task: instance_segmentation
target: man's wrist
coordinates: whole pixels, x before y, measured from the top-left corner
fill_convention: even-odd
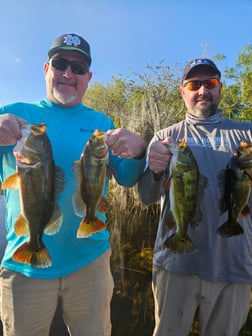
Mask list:
[[[134,157],[134,159],[139,160],[143,159],[145,157],[146,153],[146,147],[138,156]]]

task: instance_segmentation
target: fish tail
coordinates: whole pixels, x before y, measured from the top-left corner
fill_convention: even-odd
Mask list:
[[[230,237],[239,235],[244,233],[244,231],[241,225],[237,221],[233,223],[229,221],[227,221],[221,226],[217,229],[217,233],[218,233],[224,237]]]
[[[87,217],[85,217],[80,224],[80,225],[77,232],[77,238],[84,238],[88,237],[97,232],[103,230],[106,226],[98,217],[94,217],[91,221],[88,221]]]
[[[195,245],[192,241],[188,236],[182,238],[177,234],[175,232],[175,234],[166,240],[164,246],[169,249],[173,252],[177,254],[188,253],[192,253],[197,251],[197,249]]]
[[[13,255],[13,260],[17,261],[18,262],[28,264],[36,268],[43,268],[51,266],[51,258],[48,251],[44,245],[41,245],[38,249],[34,249],[28,242],[17,248]]]

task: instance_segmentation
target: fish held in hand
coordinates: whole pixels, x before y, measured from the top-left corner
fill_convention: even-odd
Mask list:
[[[218,176],[219,184],[223,197],[220,201],[220,209],[221,213],[228,212],[228,220],[217,229],[217,233],[225,237],[230,237],[242,234],[244,231],[238,220],[240,216],[244,217],[248,215],[250,211],[248,205],[248,200],[251,192],[252,176],[252,143],[241,141],[238,147],[234,152],[228,162],[226,169],[220,172]]]
[[[75,161],[73,165],[73,172],[76,179],[77,189],[76,193],[73,196],[73,207],[76,215],[83,217],[77,232],[77,238],[83,238],[88,237],[97,232],[102,230],[107,226],[96,214],[97,209],[101,213],[106,213],[108,209],[108,204],[107,200],[103,195],[104,186],[107,174],[108,158],[109,156],[108,147],[106,143],[106,134],[102,131],[96,130],[90,138],[83,150],[80,160]]]
[[[60,192],[64,189],[65,180],[63,171],[59,168],[55,166],[53,156],[51,144],[46,132],[46,124],[31,124],[25,125],[21,128],[22,138],[18,140],[13,152],[16,159],[16,173],[8,177],[2,184],[2,189],[19,189],[21,212],[16,221],[14,227],[17,236],[29,235],[29,240],[17,248],[13,255],[13,259],[18,262],[28,264],[36,268],[43,268],[51,266],[52,261],[49,252],[43,242],[42,238],[42,234],[52,235],[58,232],[62,223],[63,215],[56,202]]]
[[[172,157],[170,163],[170,175],[164,186],[166,192],[169,187],[168,201],[165,205],[170,207],[165,209],[165,222],[168,230],[176,228],[176,232],[165,241],[165,247],[178,254],[185,253],[192,253],[197,251],[197,248],[188,235],[188,229],[189,225],[195,229],[199,225],[202,215],[199,205],[201,197],[208,183],[206,177],[200,174],[198,165],[191,150],[186,143],[184,139],[178,143],[171,143],[167,144],[172,154]]]

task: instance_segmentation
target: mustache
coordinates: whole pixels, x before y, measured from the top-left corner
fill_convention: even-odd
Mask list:
[[[210,95],[206,94],[204,95],[202,95],[196,98],[195,100],[196,102],[205,101],[210,101],[211,102],[212,101],[212,97]]]
[[[76,84],[74,81],[61,79],[62,80],[57,81],[58,86],[59,85],[63,85],[74,86],[75,88]]]

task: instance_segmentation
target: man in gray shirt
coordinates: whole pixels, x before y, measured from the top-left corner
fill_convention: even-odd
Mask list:
[[[222,178],[224,187],[220,187],[220,178],[223,171],[227,174],[227,166],[242,140],[244,144],[252,142],[252,122],[238,122],[224,118],[218,106],[220,99],[222,85],[220,71],[210,59],[196,59],[185,65],[180,92],[187,108],[185,119],[156,133],[150,143],[148,150],[148,166],[139,181],[139,195],[142,202],[148,205],[161,200],[161,212],[154,251],[153,268],[153,290],[155,302],[155,336],[187,336],[192,325],[196,309],[199,307],[200,332],[202,336],[237,336],[246,320],[249,309],[252,278],[252,230],[251,215],[239,216],[239,228],[222,226],[227,221],[231,211],[221,211],[220,202],[224,192],[229,207],[234,206],[232,202],[236,195],[228,184],[235,180]],[[185,228],[182,236],[175,216],[179,217],[188,207],[187,203],[181,205],[181,198],[188,190],[182,190],[182,174],[172,175],[172,166],[175,155],[178,161],[178,152],[173,147],[180,142],[180,151],[184,145],[191,152],[197,163],[199,180],[193,180],[191,170],[191,185],[202,179],[198,189],[197,208],[201,214]],[[176,183],[180,190],[180,207],[175,211],[174,200],[176,195],[170,187]],[[251,183],[250,171],[242,172],[244,177]],[[232,160],[231,169],[236,164],[236,160],[240,152]],[[176,244],[175,235],[182,237]],[[250,208],[252,209],[251,199],[249,199]],[[241,150],[247,149],[242,145]]]

